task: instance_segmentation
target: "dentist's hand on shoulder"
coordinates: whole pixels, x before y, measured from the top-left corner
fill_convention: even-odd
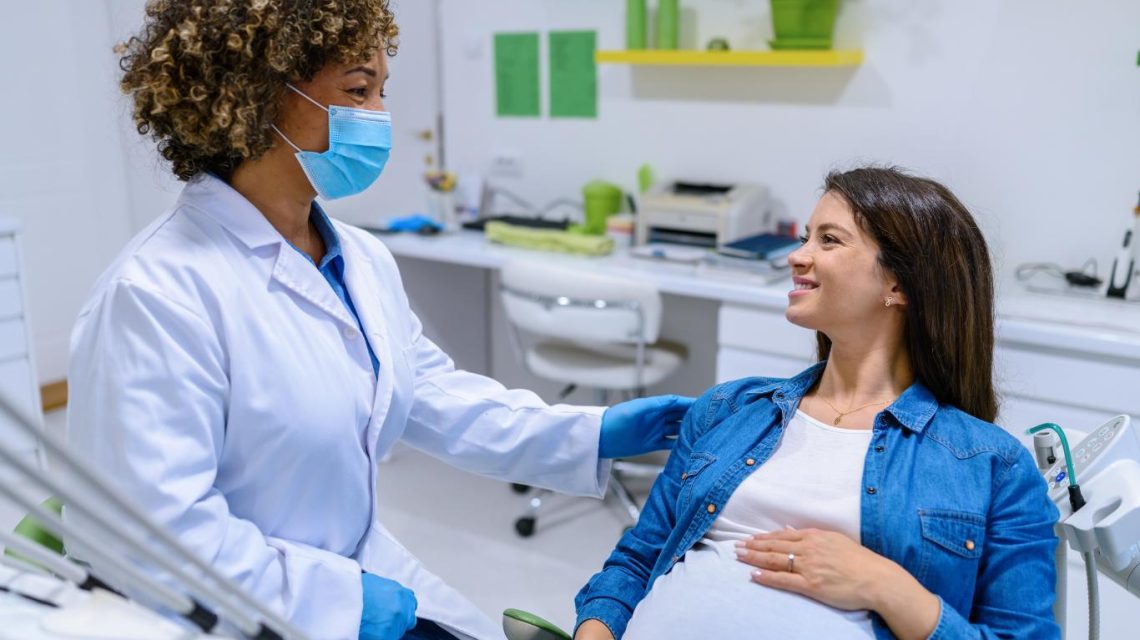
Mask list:
[[[413,592],[396,582],[372,574],[362,573],[363,599],[363,610],[358,640],[398,640],[404,636],[406,632],[415,626],[417,602]]]
[[[616,458],[636,456],[653,451],[672,448],[683,417],[696,399],[675,395],[664,395],[646,398],[639,398],[615,405],[606,410],[602,418],[599,454],[600,458]]]

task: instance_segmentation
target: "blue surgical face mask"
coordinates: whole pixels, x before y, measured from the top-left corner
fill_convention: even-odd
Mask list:
[[[358,194],[370,186],[381,174],[388,160],[392,144],[390,113],[337,106],[325,107],[291,85],[286,86],[328,113],[329,133],[329,149],[324,152],[303,151],[274,126],[274,131],[296,150],[295,156],[314,188],[323,199],[330,200]]]

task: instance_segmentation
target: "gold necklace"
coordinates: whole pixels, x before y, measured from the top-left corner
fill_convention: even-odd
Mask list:
[[[824,402],[837,413],[837,417],[834,420],[833,425],[838,427],[843,417],[872,406],[889,403],[892,400],[888,400],[873,402],[853,409],[849,409],[844,412],[839,411],[836,407],[820,395],[817,395],[817,397]]]

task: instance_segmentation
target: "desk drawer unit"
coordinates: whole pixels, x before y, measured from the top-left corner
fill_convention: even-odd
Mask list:
[[[1140,417],[1140,361],[1042,347],[1034,348],[1027,345],[1003,345],[996,352],[995,376],[1002,398],[1001,423],[1015,433],[1041,422],[1056,422],[1067,428],[1089,431],[1110,417],[1122,413]]]
[[[718,327],[717,381],[721,382],[747,376],[764,376],[787,377],[800,372],[815,360],[815,336],[812,332],[787,322],[782,308],[767,308],[728,304],[721,304]]]

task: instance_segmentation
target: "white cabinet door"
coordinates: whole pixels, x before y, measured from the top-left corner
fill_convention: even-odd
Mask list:
[[[718,350],[716,380],[718,384],[740,378],[754,376],[777,377],[791,377],[803,371],[811,363],[807,360],[730,347],[723,347]]]
[[[1027,429],[1046,422],[1055,423],[1063,428],[1070,443],[1075,445],[1085,435],[1118,414],[1108,410],[1089,409],[1065,404],[1009,395],[1000,396],[1000,405],[997,423],[1030,447],[1032,438],[1024,433]]]

